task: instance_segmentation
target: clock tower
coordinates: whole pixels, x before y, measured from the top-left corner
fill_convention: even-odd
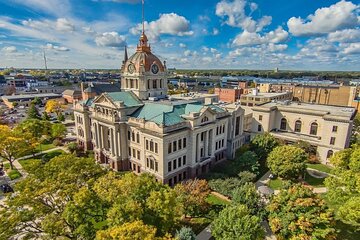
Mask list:
[[[148,44],[148,40],[144,30],[144,20],[143,23],[143,28],[136,51],[134,54],[127,59],[125,57],[124,62],[121,71],[122,75],[121,80],[121,89],[124,91],[131,91],[135,93],[141,100],[146,100],[150,98],[148,97],[164,98],[167,93],[168,88],[167,85],[167,72],[165,60],[163,64],[159,59],[159,58],[152,54],[150,45]],[[125,55],[127,56],[127,52]]]

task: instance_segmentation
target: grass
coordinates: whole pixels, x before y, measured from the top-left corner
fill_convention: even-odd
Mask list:
[[[306,182],[310,185],[314,187],[324,187],[324,182],[325,178],[316,178],[312,176],[307,172],[305,173],[305,177],[304,181]]]
[[[224,206],[229,204],[229,202],[225,200],[220,198],[217,196],[213,194],[209,194],[208,199],[207,197],[207,202],[212,205],[224,205]]]
[[[56,146],[54,144],[50,143],[48,144],[41,144],[37,146],[35,150],[36,150],[36,152],[44,151],[55,148]]]
[[[11,180],[14,180],[20,178],[22,176],[20,172],[15,168],[15,167],[14,165],[14,169],[10,169],[10,163],[6,163],[5,162],[4,167],[6,170],[6,172],[8,176]]]
[[[277,179],[272,179],[270,180],[268,185],[271,189],[276,190],[280,190],[282,188],[283,184],[283,180],[279,178],[275,178]]]
[[[317,170],[322,172],[329,173],[331,172],[332,168],[326,165],[322,164],[307,164],[307,167],[310,168]]]

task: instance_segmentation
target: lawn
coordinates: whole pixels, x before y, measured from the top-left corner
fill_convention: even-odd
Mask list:
[[[48,144],[41,144],[37,146],[35,150],[36,150],[36,152],[44,151],[55,148],[56,146],[54,144],[50,143]]]
[[[11,170],[10,167],[10,163],[6,163],[5,162],[4,167],[9,178],[12,180],[20,178],[22,176],[20,172],[15,168],[15,167],[14,165],[14,169]]]
[[[225,201],[227,200],[222,199],[217,196],[213,194],[209,194],[208,199],[207,197],[207,202],[212,205],[227,205],[231,202]]]
[[[307,164],[307,167],[310,168],[323,172],[328,173],[330,173],[332,169],[331,167],[323,164]]]
[[[306,172],[305,175],[305,177],[304,181],[308,183],[310,185],[314,187],[324,187],[324,182],[325,178],[316,178],[312,176]]]

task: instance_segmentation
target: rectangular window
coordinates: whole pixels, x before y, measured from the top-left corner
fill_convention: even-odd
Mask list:
[[[333,132],[337,132],[338,128],[338,126],[333,126],[332,131]]]
[[[173,160],[173,168],[175,171],[176,167],[176,160],[177,159]]]
[[[330,141],[330,145],[334,145],[335,143],[335,137],[331,137]]]
[[[178,183],[177,182],[177,176],[174,176],[174,184]]]
[[[173,143],[173,150],[174,152],[177,151],[177,142],[175,140]]]
[[[140,160],[140,151],[138,149],[137,154],[137,159]]]
[[[182,174],[180,173],[178,176],[179,181],[183,180],[180,178],[182,178]]]
[[[263,117],[262,115],[259,115],[259,121],[262,121]]]
[[[140,166],[137,167],[137,172],[140,173],[141,171]]]
[[[238,136],[240,133],[240,117],[238,117],[236,118],[235,127],[235,136]]]
[[[260,123],[258,126],[258,132],[261,132],[262,130],[262,125]]]
[[[129,147],[128,151],[129,149],[129,155],[131,158],[131,148]]]
[[[132,155],[135,159],[136,157],[136,150],[134,149],[132,149]]]
[[[136,142],[135,141],[135,134],[136,133],[132,132],[132,141]]]
[[[131,140],[131,134],[129,130],[128,133],[128,140]]]
[[[178,167],[181,167],[181,157],[179,157],[178,160]]]
[[[137,143],[140,143],[140,136],[138,132],[137,135]]]
[[[183,147],[186,148],[186,138],[183,138]]]
[[[219,126],[217,126],[216,133],[216,135],[219,135]]]
[[[172,151],[172,143],[169,143],[168,146],[168,153],[170,154]]]
[[[178,143],[179,150],[182,149],[182,140],[180,139],[179,138]]]
[[[168,172],[171,172],[171,164],[173,163],[169,162],[168,163]]]
[[[169,186],[172,186],[172,179],[169,179],[168,182]]]
[[[149,142],[150,141],[146,140],[146,150],[149,150]]]
[[[183,178],[185,181],[186,177],[186,172],[183,172]]]
[[[183,165],[186,165],[186,156],[183,156]]]
[[[155,143],[155,153],[158,153],[158,143]]]
[[[205,149],[201,148],[200,155],[200,157],[203,157],[204,153],[203,149],[204,150]]]
[[[204,141],[204,137],[205,133],[203,131],[201,134],[201,141]]]
[[[146,161],[147,159],[146,164],[147,168],[149,168],[149,159],[147,157]]]
[[[150,151],[154,152],[154,142],[152,141],[150,141]]]
[[[158,172],[158,163],[159,162],[155,161],[155,171]]]
[[[154,170],[154,161],[152,160],[150,160],[150,169]]]

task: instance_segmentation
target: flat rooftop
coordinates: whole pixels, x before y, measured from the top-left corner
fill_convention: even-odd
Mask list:
[[[242,96],[247,97],[256,97],[263,98],[274,97],[281,96],[289,94],[289,92],[273,93],[266,93],[258,92],[257,95],[255,95],[252,93],[247,94],[243,94]]]
[[[298,110],[311,113],[327,114],[332,116],[336,116],[348,118],[352,118],[355,113],[355,108],[351,107],[341,106],[326,105],[318,104],[305,103],[286,101],[276,101],[278,102],[274,102],[264,103],[264,104],[252,107],[253,110],[266,108],[268,109],[276,107],[281,110],[284,111],[288,110],[291,111]]]
[[[18,95],[2,96],[2,100],[3,99],[10,101],[25,99],[32,99],[36,97],[41,98],[46,98],[50,97],[53,98],[57,97],[61,97],[61,95],[60,94],[52,93],[41,93],[39,94],[26,94]]]
[[[205,98],[210,97],[208,98],[217,97],[218,99],[219,95],[215,94],[201,93],[189,92],[191,93],[188,93],[172,95],[168,96],[174,99],[192,100],[194,99]]]

